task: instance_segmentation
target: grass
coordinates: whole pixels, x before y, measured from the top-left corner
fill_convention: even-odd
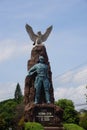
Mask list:
[[[75,124],[65,124],[63,125],[65,129],[66,130],[85,130],[83,128]]]

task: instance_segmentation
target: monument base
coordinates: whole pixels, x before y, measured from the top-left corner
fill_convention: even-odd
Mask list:
[[[29,104],[25,106],[25,116],[24,114],[25,118],[25,121],[33,122],[37,122],[43,125],[45,129],[46,130],[63,130],[62,119],[63,115],[63,111],[60,107],[53,104],[49,104],[43,103],[45,104]]]

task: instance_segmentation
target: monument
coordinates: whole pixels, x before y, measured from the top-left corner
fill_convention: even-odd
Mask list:
[[[27,67],[28,73],[28,74],[25,79],[24,97],[25,109],[25,115],[24,113],[25,122],[29,121],[32,122],[37,122],[41,123],[44,127],[45,130],[63,130],[62,121],[63,114],[63,110],[58,106],[57,107],[54,103],[54,91],[52,81],[52,74],[50,64],[46,50],[46,48],[43,43],[43,42],[47,40],[48,37],[52,30],[52,26],[49,27],[43,35],[40,31],[36,34],[34,32],[31,26],[27,24],[26,25],[26,30],[28,33],[31,39],[34,43],[33,42],[34,47],[32,49],[31,53],[31,57],[28,61]]]

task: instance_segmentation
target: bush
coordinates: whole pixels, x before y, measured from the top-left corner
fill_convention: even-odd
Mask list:
[[[56,104],[57,105],[61,107],[64,111],[63,116],[63,122],[66,123],[70,123],[79,124],[79,116],[77,111],[76,111],[73,103],[72,100],[65,99],[61,99],[57,101]]]
[[[85,130],[83,128],[75,124],[65,124],[63,125],[65,130]]]
[[[5,120],[0,117],[0,130],[4,130],[5,128],[5,126],[6,122],[4,121]]]
[[[29,122],[25,123],[24,129],[25,128],[24,130],[44,130],[44,128],[40,123],[32,122]]]
[[[82,117],[80,117],[80,120],[79,125],[85,129],[87,130],[87,113],[83,113]]]

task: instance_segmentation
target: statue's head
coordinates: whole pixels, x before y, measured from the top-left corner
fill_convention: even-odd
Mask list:
[[[39,56],[39,61],[40,63],[44,63],[44,57],[43,56]]]

